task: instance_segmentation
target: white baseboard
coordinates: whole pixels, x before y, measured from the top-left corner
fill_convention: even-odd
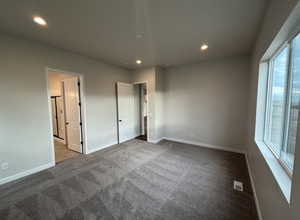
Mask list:
[[[18,173],[14,175],[0,179],[0,185],[16,180],[29,175],[39,172],[52,167],[55,166],[55,163],[47,163],[49,164],[45,164],[29,170],[24,171],[20,173]]]
[[[233,147],[220,146],[204,143],[201,142],[191,141],[181,139],[166,137],[161,138],[167,140],[172,141],[179,142],[187,144],[189,144],[202,147],[214,149],[219,150],[227,151],[232,152],[245,154],[245,151],[243,150],[232,148]]]
[[[253,176],[251,170],[250,164],[248,159],[248,155],[246,154],[245,153],[246,160],[248,171],[250,177],[251,185],[252,185],[253,193],[255,201],[256,207],[258,214],[259,220],[263,220],[261,211],[259,203],[257,196],[256,190],[255,188]]]
[[[95,148],[90,150],[88,148],[86,154],[94,153],[94,152],[107,148],[117,144],[119,143],[116,141],[111,143],[110,144]]]
[[[163,140],[164,139],[166,138],[163,137],[159,139],[149,139],[148,142],[156,144]]]
[[[36,173],[41,171],[55,166],[55,162],[52,162],[47,164],[28,170],[27,170],[23,172],[7,177],[0,179],[0,185],[16,180],[29,175]],[[113,143],[103,146],[90,150],[88,150],[86,154],[89,154],[98,151],[102,149],[107,148],[113,145],[118,144],[118,142],[113,142]]]

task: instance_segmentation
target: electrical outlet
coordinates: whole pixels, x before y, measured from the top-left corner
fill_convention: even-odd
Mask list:
[[[8,164],[9,163],[5,162],[1,164],[1,169],[4,170],[8,169]]]
[[[243,183],[239,181],[234,180],[233,186],[234,190],[238,191],[243,192]]]

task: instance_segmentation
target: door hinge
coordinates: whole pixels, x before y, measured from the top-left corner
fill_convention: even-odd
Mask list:
[[[82,144],[80,145],[83,145],[83,141],[79,142]]]
[[[79,102],[79,106],[81,106],[81,102]]]
[[[82,122],[80,122],[80,126],[82,126]]]
[[[77,83],[78,87],[80,86],[80,82]]]

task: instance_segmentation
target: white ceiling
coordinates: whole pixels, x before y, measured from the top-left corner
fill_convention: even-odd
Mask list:
[[[135,60],[140,58],[143,62],[142,66],[165,65],[177,65],[197,62],[203,60],[227,56],[241,55],[250,53],[259,30],[259,26],[263,16],[267,0],[42,0],[1,0],[0,15],[0,30],[6,32],[42,42],[123,67],[136,68]],[[39,15],[45,18],[48,23],[48,28],[42,28],[33,23],[31,17],[35,15]],[[210,46],[206,52],[200,52],[201,43],[206,43]]]

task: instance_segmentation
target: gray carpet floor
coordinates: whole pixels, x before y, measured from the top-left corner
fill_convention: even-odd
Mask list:
[[[142,220],[146,219],[163,220],[257,220],[257,215],[248,173],[244,155],[209,149],[168,141],[163,141],[158,144],[153,144],[138,140],[134,140],[88,155],[83,155],[63,162],[52,168],[24,178],[17,181],[0,186],[0,219],[23,220],[31,219],[36,220],[50,219],[79,220],[83,219],[98,220]],[[233,180],[241,180],[244,184],[244,192],[233,191]]]

